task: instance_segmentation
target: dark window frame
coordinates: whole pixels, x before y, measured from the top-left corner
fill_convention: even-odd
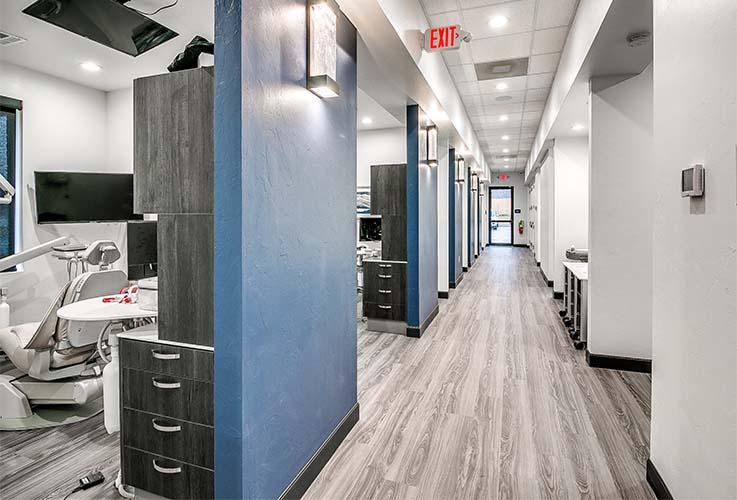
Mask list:
[[[18,130],[20,122],[20,112],[22,108],[22,101],[0,95],[0,113],[7,118],[7,127],[5,137],[0,137],[0,141],[5,141],[7,149],[7,159],[8,169],[6,177],[11,184],[16,188],[16,194],[11,204],[0,206],[0,217],[7,218],[8,236],[7,246],[0,243],[0,258],[15,253],[19,242],[16,239],[17,225],[19,221],[18,212],[21,208],[19,204],[18,160],[19,154],[17,150],[18,140]],[[6,271],[15,271],[15,267]]]

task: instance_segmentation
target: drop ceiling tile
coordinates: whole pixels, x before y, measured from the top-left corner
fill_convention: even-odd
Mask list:
[[[560,53],[551,53],[553,54],[534,55],[530,57],[528,69],[528,74],[555,72],[557,69],[560,57]]]
[[[527,91],[526,96],[526,101],[546,101],[550,89],[542,88],[537,89],[531,89]]]
[[[537,16],[536,29],[541,29],[560,26],[569,26],[572,20],[578,0],[539,0]]]
[[[467,9],[498,4],[506,2],[510,0],[458,0],[459,4],[462,9]]]
[[[519,103],[524,102],[526,98],[526,91],[515,91],[511,92],[507,91],[493,94],[484,94],[480,97],[483,103],[487,105]]]
[[[489,94],[496,93],[497,95],[506,94],[511,91],[517,91],[524,90],[527,85],[527,76],[519,76],[510,78],[487,80],[479,81],[479,91],[483,94]],[[501,84],[505,84],[507,88],[500,90],[496,88]]]
[[[482,100],[481,96],[477,95],[464,95],[466,96],[461,96],[465,106],[468,108],[470,105],[470,107],[479,106],[482,104]]]
[[[532,32],[489,38],[472,40],[470,44],[473,61],[476,63],[511,59],[528,56],[532,37]]]
[[[462,20],[460,11],[456,10],[451,11],[443,13],[429,16],[429,20],[430,26],[436,27],[457,24],[462,24]]]
[[[554,73],[538,73],[540,74],[529,75],[527,78],[527,89],[545,89],[549,88],[552,84],[554,76]]]
[[[472,95],[479,95],[478,82],[462,82],[455,84],[461,96]]]
[[[542,111],[529,111],[525,109],[525,111],[523,115],[522,120],[526,122],[534,120],[538,124],[540,120],[542,115]]]
[[[569,27],[563,27],[549,29],[534,31],[534,40],[532,48],[532,54],[542,54],[562,51],[564,46]]]
[[[458,5],[456,0],[423,0],[422,2],[424,6],[426,14],[430,15],[449,11],[458,9]]]
[[[487,115],[486,107],[482,105],[476,106],[466,106],[466,110],[470,118],[481,117]]]
[[[526,109],[523,103],[506,103],[502,104],[485,105],[484,109],[490,114],[494,115],[514,113],[521,113],[526,110]]]
[[[484,7],[462,10],[462,28],[472,33],[474,39],[479,39],[528,32],[533,30],[535,0],[519,0]],[[507,25],[497,28],[490,27],[489,22],[493,16],[505,16],[508,20]]]
[[[449,67],[451,74],[456,82],[461,82],[476,81],[477,77],[475,72],[474,65],[470,64],[461,64],[463,65],[451,66]]]
[[[538,111],[542,112],[544,109],[545,105],[545,101],[526,101],[524,107],[525,111]]]

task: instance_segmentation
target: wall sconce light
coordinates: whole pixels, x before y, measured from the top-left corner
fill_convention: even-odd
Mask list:
[[[457,170],[456,175],[456,182],[461,183],[465,183],[466,167],[464,158],[461,156],[459,156],[456,161]]]
[[[438,166],[438,133],[437,126],[433,124],[427,127],[427,161],[430,166]]]
[[[477,192],[479,188],[478,177],[478,175],[474,173],[472,176],[471,191],[473,192]]]
[[[308,40],[308,65],[307,88],[321,98],[337,97],[341,91],[337,80],[337,15],[339,8],[335,0],[308,0],[307,6],[308,24],[307,34]]]

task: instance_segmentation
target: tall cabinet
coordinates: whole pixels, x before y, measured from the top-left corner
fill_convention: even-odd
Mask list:
[[[214,98],[214,68],[207,67],[136,79],[134,83],[134,206],[136,213],[158,214],[157,246],[158,250],[158,298],[159,320],[155,327],[120,337],[121,418],[121,467],[125,484],[169,498],[214,498],[213,331],[213,217],[214,161],[213,112]]]
[[[374,331],[382,331],[405,334],[407,327],[407,280],[407,200],[406,196],[407,164],[392,164],[388,165],[372,165],[371,170],[371,214],[381,216],[382,233],[381,244],[383,257],[379,260],[364,260],[364,290],[363,300],[364,314],[367,318],[367,329]]]

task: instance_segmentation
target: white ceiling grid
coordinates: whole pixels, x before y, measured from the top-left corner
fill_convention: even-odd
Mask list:
[[[473,35],[471,43],[462,45],[461,49],[442,53],[445,59],[477,134],[487,161],[493,171],[523,171],[539,124],[566,38],[578,4],[578,0],[420,0],[431,26],[459,24]],[[483,81],[477,79],[474,64],[519,58],[529,57],[528,75]],[[491,27],[490,20],[498,15],[508,19],[507,25],[500,27]],[[506,89],[497,89],[500,82],[506,83]]]

